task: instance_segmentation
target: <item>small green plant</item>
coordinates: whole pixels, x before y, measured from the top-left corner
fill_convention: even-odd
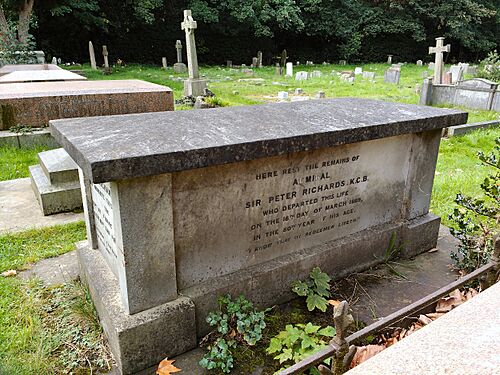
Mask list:
[[[228,106],[228,103],[216,96],[211,96],[213,97],[207,97],[204,99],[206,103],[215,108],[216,107],[224,107]]]
[[[451,254],[457,268],[464,273],[469,273],[480,267],[488,262],[491,256],[493,249],[493,239],[500,223],[500,138],[497,138],[494,150],[488,156],[482,152],[478,152],[478,157],[482,164],[495,170],[485,178],[480,186],[483,192],[483,196],[478,198],[457,194],[455,202],[459,207],[455,208],[452,214],[449,215],[449,219],[453,221],[454,225],[450,229],[451,234],[459,240],[458,251]]]
[[[275,360],[278,360],[281,365],[284,365],[280,371],[304,359],[325,347],[330,339],[335,336],[335,329],[330,326],[322,328],[309,322],[306,324],[286,325],[285,331],[281,331],[278,335],[271,339],[269,347],[265,350],[268,354],[273,355]],[[319,374],[318,370],[314,368],[310,370],[310,374]]]
[[[500,56],[496,49],[495,51],[490,52],[486,58],[481,62],[480,67],[478,74],[478,77],[484,78],[496,82],[500,82]]]
[[[310,273],[309,278],[304,281],[295,281],[292,286],[292,291],[298,295],[306,298],[307,307],[309,311],[313,311],[316,308],[325,313],[329,302],[325,299],[330,297],[330,277],[325,273],[321,271],[320,267],[315,267]]]
[[[244,296],[239,296],[234,302],[230,295],[219,298],[219,311],[209,313],[206,319],[210,326],[215,327],[215,331],[209,334],[202,342],[212,341],[208,345],[208,352],[199,363],[203,368],[210,369],[220,369],[225,373],[229,373],[233,367],[233,356],[231,350],[239,344],[254,346],[262,337],[262,332],[266,325],[264,320],[265,316],[265,311],[257,311],[251,302],[247,300]]]

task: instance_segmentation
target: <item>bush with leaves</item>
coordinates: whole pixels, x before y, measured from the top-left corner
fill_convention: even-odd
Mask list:
[[[478,72],[478,77],[487,79],[496,82],[500,82],[500,56],[496,49],[495,51],[490,52],[486,58],[481,62],[480,68]]]
[[[35,54],[34,55],[35,45],[34,38],[29,34],[27,43],[20,42],[16,36],[16,32],[11,28],[8,33],[0,36],[0,63],[5,64],[21,64],[26,63],[28,64],[37,62]]]
[[[475,198],[458,194],[455,200],[459,207],[454,209],[453,213],[448,216],[455,223],[450,229],[451,234],[460,241],[457,252],[450,254],[457,268],[465,273],[469,273],[486,264],[490,259],[493,249],[493,239],[500,223],[500,138],[497,138],[495,148],[488,156],[479,151],[478,156],[483,165],[493,168],[493,172],[486,177],[480,186],[484,195],[480,198]]]
[[[306,358],[324,348],[327,344],[335,335],[335,328],[329,326],[322,328],[309,322],[306,324],[286,325],[285,331],[281,331],[278,335],[271,339],[269,347],[266,350],[267,353],[273,355],[275,360],[278,360],[280,364],[284,365],[280,371]],[[312,368],[310,374],[319,374],[318,369]]]
[[[257,311],[251,302],[247,300],[244,296],[239,296],[234,302],[230,295],[219,298],[219,312],[210,312],[206,319],[207,323],[216,329],[203,339],[202,343],[209,342],[208,347],[208,351],[200,362],[201,367],[208,369],[220,369],[225,373],[229,373],[233,367],[233,358],[231,350],[235,348],[239,344],[243,344],[253,346],[262,338],[262,332],[266,325],[264,320],[265,316],[265,311]]]
[[[326,273],[322,272],[319,267],[315,267],[310,273],[309,278],[304,281],[295,281],[292,286],[292,291],[298,295],[306,298],[307,307],[310,312],[317,308],[324,313],[328,307],[328,302],[326,298],[330,297],[330,287],[329,283],[331,279]]]

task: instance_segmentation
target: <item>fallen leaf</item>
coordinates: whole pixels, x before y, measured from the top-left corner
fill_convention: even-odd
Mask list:
[[[157,375],[169,375],[173,373],[180,372],[181,370],[173,365],[174,360],[168,360],[168,358],[165,358],[165,359],[161,361],[156,372]]]
[[[418,319],[418,323],[419,322],[423,325],[425,326],[426,325],[432,322],[432,319],[431,319],[425,315],[421,314]]]
[[[328,303],[334,307],[338,307],[336,306],[340,305],[341,301],[337,300],[328,300]]]
[[[15,270],[7,270],[9,271],[5,271],[0,274],[4,277],[9,277],[17,275],[17,271]]]
[[[358,347],[356,352],[351,363],[351,368],[355,367],[356,366],[374,356],[379,353],[385,349],[385,346],[381,345],[368,345],[366,346]]]
[[[433,320],[435,320],[440,317],[444,315],[444,313],[430,313],[426,314],[427,317]]]
[[[461,291],[457,289],[455,290],[449,294],[449,297],[444,297],[439,300],[436,307],[436,312],[447,312],[451,310],[453,308],[461,304],[462,304],[462,296]]]

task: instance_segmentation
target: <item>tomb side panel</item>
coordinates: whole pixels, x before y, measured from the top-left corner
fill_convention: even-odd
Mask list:
[[[225,275],[296,251],[325,243],[384,223],[400,221],[405,197],[405,190],[412,140],[412,134],[251,161],[176,173],[173,178],[174,226],[176,245],[177,281],[180,290],[219,276]]]

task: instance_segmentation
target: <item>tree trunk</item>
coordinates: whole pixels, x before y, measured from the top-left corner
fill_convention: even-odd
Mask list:
[[[2,6],[0,6],[0,33],[2,37],[9,34],[9,28],[7,20]]]
[[[28,42],[28,39],[30,23],[34,2],[36,0],[24,0],[21,5],[19,9],[19,13],[18,34],[18,39],[20,43],[25,44]]]

